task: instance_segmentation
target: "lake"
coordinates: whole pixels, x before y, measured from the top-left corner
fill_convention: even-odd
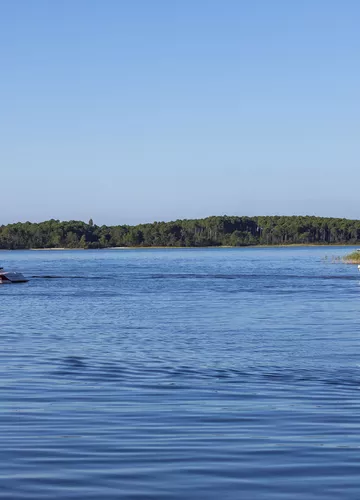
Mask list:
[[[64,251],[0,251],[0,265],[34,278],[27,284],[0,285],[1,323],[0,350],[0,499],[28,500],[117,499],[287,499],[360,499],[360,274],[355,266],[333,263],[331,258],[351,252],[349,247],[273,248]]]

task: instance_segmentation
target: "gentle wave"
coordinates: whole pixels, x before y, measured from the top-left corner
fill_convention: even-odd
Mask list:
[[[24,287],[1,287],[0,370],[1,500],[119,500],[182,500],[246,498],[260,500],[358,500],[360,492],[358,470],[360,439],[360,376],[359,275],[349,266],[330,267],[320,260],[323,250],[318,249],[229,252],[220,249],[215,252],[94,252],[52,253],[22,252],[8,254],[13,266],[34,280]]]

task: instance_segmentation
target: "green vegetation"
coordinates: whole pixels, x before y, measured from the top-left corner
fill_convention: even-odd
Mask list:
[[[53,248],[97,248],[120,247],[191,247],[269,245],[314,244],[360,244],[360,221],[356,220],[313,217],[282,217],[278,216],[260,217],[233,217],[223,216],[192,220],[179,220],[172,222],[157,222],[135,226],[96,226],[90,218],[89,224],[79,221],[62,222],[55,220],[38,223],[27,222],[0,226],[0,249]]]
[[[357,250],[353,252],[346,256],[345,256],[343,260],[348,263],[355,264],[360,264],[360,250]]]
[[[276,216],[254,217],[216,216],[197,220],[179,220],[172,222],[157,222],[132,226],[125,225],[111,226],[96,226],[90,218],[89,224],[79,221],[60,222],[56,219],[40,223],[19,223],[0,226],[0,249],[59,248],[92,248],[123,247],[191,247],[224,246],[275,245],[304,244],[360,244],[360,220],[325,218],[310,216]]]

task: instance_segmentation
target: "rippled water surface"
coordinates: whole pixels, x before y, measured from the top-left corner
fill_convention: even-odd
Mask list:
[[[331,263],[332,255],[345,255],[349,248],[316,248],[168,250],[143,250],[0,252],[0,264],[34,278],[26,285],[0,285],[1,323],[0,348],[0,499],[241,499],[360,499],[360,275],[355,267]]]

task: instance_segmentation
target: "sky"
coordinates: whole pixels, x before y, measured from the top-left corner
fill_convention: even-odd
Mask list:
[[[0,0],[0,224],[22,221],[63,220],[93,220],[97,224],[125,224],[216,215],[309,215],[360,218],[360,134],[360,3],[356,0],[153,0]]]

